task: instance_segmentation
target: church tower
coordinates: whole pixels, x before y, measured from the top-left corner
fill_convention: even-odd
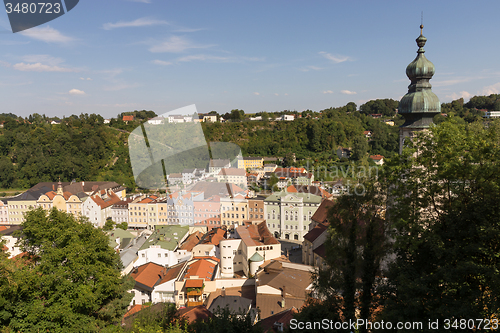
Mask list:
[[[431,90],[431,85],[429,81],[435,73],[435,67],[424,55],[425,52],[423,48],[427,40],[422,34],[423,25],[420,26],[421,31],[420,35],[416,40],[418,46],[417,57],[406,67],[406,74],[412,83],[408,87],[408,92],[400,101],[398,111],[405,119],[405,123],[400,128],[400,143],[399,152],[402,153],[405,138],[412,138],[415,132],[427,130],[433,122],[433,117],[441,112],[441,105],[439,99]]]

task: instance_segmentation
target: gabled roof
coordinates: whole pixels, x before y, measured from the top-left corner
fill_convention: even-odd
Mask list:
[[[269,265],[264,267],[264,271],[258,274],[259,286],[267,285],[279,290],[285,288],[285,294],[294,297],[301,298],[305,300],[306,296],[306,290],[312,282],[312,273],[311,271],[312,267],[306,265],[296,264],[288,264],[273,260]]]
[[[112,192],[109,192],[108,197],[107,199],[103,199],[100,197],[96,195],[91,197],[92,200],[102,209],[104,209],[113,205],[121,201],[121,199],[116,195]]]
[[[221,176],[227,175],[228,176],[245,176],[246,173],[244,169],[230,168],[222,168],[219,173],[218,175]]]
[[[324,225],[320,223],[311,230],[305,235],[304,234],[304,239],[312,243],[322,234],[327,230],[327,227]]]
[[[193,276],[197,276],[202,279],[206,281],[212,281],[215,277],[216,267],[218,264],[217,262],[215,263],[205,258],[197,258],[197,260],[189,265],[186,271],[184,278],[185,279],[189,278]]]
[[[178,310],[178,314],[182,317],[186,318],[190,324],[191,323],[197,321],[205,321],[214,316],[213,315],[204,305],[198,305],[200,306],[182,308]]]
[[[134,116],[132,115],[128,115],[130,116],[123,116],[123,121],[132,121],[134,120]]]
[[[203,236],[199,243],[200,244],[212,244],[216,246],[219,246],[220,241],[225,238],[226,232],[227,231],[221,228],[213,228],[215,229],[211,229],[208,233]]]
[[[326,249],[324,245],[325,244],[321,244],[321,245],[317,247],[317,248],[313,250],[313,253],[317,254],[319,256],[324,259],[326,258]]]
[[[264,333],[271,332],[281,332],[275,327],[275,323],[283,324],[283,328],[286,329],[289,325],[290,322],[293,317],[298,311],[296,307],[292,306],[292,307],[270,316],[258,322]],[[286,299],[285,302],[286,304]]]
[[[202,288],[204,284],[204,280],[202,279],[188,279],[190,280],[186,280],[185,285],[186,288]]]
[[[330,208],[334,206],[334,202],[329,200],[323,200],[320,205],[316,211],[313,215],[311,219],[316,222],[319,223],[327,225],[330,223],[327,219],[328,212]]]
[[[168,268],[168,269],[158,284],[159,285],[178,278],[178,277],[182,271],[186,263],[187,262],[183,262]]]
[[[217,312],[218,308],[222,309],[227,308],[233,313],[247,313],[251,307],[252,303],[252,300],[239,296],[218,296],[211,304],[209,309],[212,313]]]
[[[384,159],[384,156],[380,155],[370,155],[370,158],[374,160],[380,160]]]
[[[280,244],[269,230],[267,227],[267,223],[265,221],[256,225],[250,224],[252,225],[241,226],[236,228],[236,231],[244,243],[248,246],[276,245]]]
[[[230,165],[230,160],[228,159],[212,159],[211,161],[210,159],[209,167],[225,167],[228,165]]]
[[[203,236],[203,233],[199,231],[196,231],[196,232],[190,235],[180,247],[181,250],[185,250],[189,252],[191,252],[194,247],[198,244]]]
[[[149,262],[138,267],[132,271],[131,275],[136,282],[136,286],[138,284],[148,287],[152,290],[159,282],[163,277],[165,273],[165,267],[152,262]]]

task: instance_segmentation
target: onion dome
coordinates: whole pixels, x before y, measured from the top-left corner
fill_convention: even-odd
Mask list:
[[[435,73],[435,68],[432,62],[427,59],[424,54],[425,53],[424,46],[427,40],[422,34],[423,25],[421,25],[421,34],[416,40],[418,46],[417,57],[406,67],[406,74],[411,81],[411,83],[408,88],[408,92],[401,100],[399,106],[399,113],[405,117],[406,123],[401,127],[426,128],[432,123],[432,118],[437,114],[441,112],[441,105],[439,99],[431,90],[431,85],[429,81]]]

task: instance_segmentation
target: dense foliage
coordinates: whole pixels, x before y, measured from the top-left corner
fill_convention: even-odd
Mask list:
[[[96,332],[105,327],[120,321],[132,297],[128,291],[133,285],[133,280],[127,277],[120,277],[121,263],[118,255],[109,247],[108,237],[99,229],[94,228],[86,219],[75,219],[72,215],[53,209],[48,213],[40,208],[27,212],[20,240],[21,249],[26,253],[19,258],[7,260],[2,253],[0,260],[1,279],[0,292],[0,327],[10,327],[13,331],[32,332]]]
[[[390,189],[394,201],[390,208],[391,221],[395,229],[395,248],[396,260],[388,276],[392,282],[383,318],[389,319],[404,318],[408,320],[438,320],[442,323],[446,319],[498,318],[500,311],[500,260],[498,255],[500,251],[500,173],[500,123],[493,121],[486,126],[481,122],[466,124],[450,121],[433,128],[432,135],[419,135],[400,156],[390,163],[389,183],[397,185]]]
[[[72,181],[92,180],[96,181],[113,180],[133,190],[136,186],[133,177],[128,154],[127,142],[129,133],[149,118],[156,116],[155,112],[142,110],[122,113],[105,125],[102,116],[84,114],[61,119],[59,124],[50,125],[51,118],[34,113],[25,119],[10,113],[0,115],[0,121],[4,126],[0,130],[0,181],[0,188],[28,188],[41,181]],[[275,156],[284,157],[290,154],[295,154],[297,166],[315,165],[325,167],[340,166],[341,162],[336,153],[338,147],[352,148],[352,162],[369,165],[368,155],[381,155],[391,157],[398,153],[398,128],[403,122],[402,117],[395,114],[397,102],[391,99],[370,100],[360,107],[360,112],[356,111],[356,104],[351,102],[342,107],[325,109],[320,112],[308,110],[302,111],[261,112],[262,121],[249,121],[243,110],[235,109],[223,116],[230,121],[226,123],[203,123],[202,127],[208,142],[233,142],[240,146],[244,155],[257,156]],[[467,104],[461,99],[442,104],[443,115],[436,115],[435,122],[440,123],[454,116],[464,122],[470,123],[481,118],[483,114],[479,109],[493,110],[500,109],[500,95],[474,96]],[[395,126],[390,126],[378,119],[371,117],[372,113],[379,113],[395,122]],[[284,114],[294,114],[297,118],[293,121],[274,121],[277,117]],[[134,115],[134,121],[122,121],[125,115]],[[371,131],[371,138],[365,138],[364,131]]]

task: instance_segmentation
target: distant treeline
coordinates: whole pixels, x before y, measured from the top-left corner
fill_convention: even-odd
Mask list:
[[[113,180],[133,190],[135,186],[127,148],[128,133],[148,119],[156,116],[156,112],[143,110],[122,113],[105,125],[102,116],[94,114],[73,115],[62,119],[36,114],[23,118],[11,113],[0,114],[0,156],[0,188],[28,188],[41,181],[93,180],[98,181]],[[351,102],[342,107],[325,109],[318,112],[308,110],[301,112],[294,111],[262,112],[263,121],[245,121],[248,117],[242,109],[222,115],[231,121],[224,123],[203,123],[202,127],[208,142],[233,142],[240,146],[244,155],[259,156],[286,156],[294,153],[298,161],[308,159],[325,163],[336,163],[339,159],[336,154],[338,147],[347,147],[353,150],[352,158],[356,160],[366,159],[369,154],[379,154],[389,158],[398,152],[398,128],[404,121],[395,111],[399,103],[391,99],[381,99],[367,102],[359,107]],[[461,99],[442,104],[442,112],[450,116],[455,116],[467,122],[472,122],[482,117],[483,113],[480,109],[500,110],[500,95],[474,96],[467,104]],[[281,114],[297,114],[296,121],[271,121]],[[396,126],[390,126],[378,119],[373,118],[369,114],[381,114],[385,119],[392,118]],[[124,122],[122,116],[133,115],[134,121]],[[446,117],[439,115],[434,119],[437,123],[445,121]],[[364,131],[372,131],[372,138],[365,138]],[[61,124],[51,125],[51,120],[59,120]]]

